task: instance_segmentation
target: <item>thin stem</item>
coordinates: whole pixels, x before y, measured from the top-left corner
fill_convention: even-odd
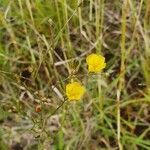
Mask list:
[[[121,133],[120,135],[121,131],[121,124],[120,119],[121,121],[120,116],[120,90],[117,90],[117,138],[118,142],[119,150],[122,150],[122,146],[120,141]]]
[[[82,32],[82,17],[81,6],[79,6],[78,9],[79,20],[80,28],[80,32]],[[78,1],[78,5],[83,2],[82,1],[82,0],[81,1],[79,0]]]
[[[50,115],[46,118],[48,118],[55,114],[64,104],[67,100],[66,98],[63,102],[62,100],[62,102]]]
[[[89,20],[92,21],[92,14],[93,4],[93,0],[90,0],[90,7],[89,16]]]
[[[122,11],[122,18],[121,33],[122,33],[121,36],[122,34],[121,39],[121,60],[120,73],[119,84],[117,92],[117,137],[119,149],[120,150],[124,149],[122,147],[122,145],[120,140],[121,138],[121,123],[120,108],[121,92],[124,86],[124,81],[125,71],[125,67],[126,51],[126,45],[125,47],[126,39],[126,17],[128,10],[128,2],[129,1],[125,0],[123,4]]]
[[[98,87],[98,91],[100,104],[100,120],[102,124],[103,122],[103,106],[104,100],[103,99],[102,90],[101,85],[102,87],[101,82],[101,74],[99,74],[97,78]]]
[[[43,124],[42,131],[46,130],[45,129],[45,126],[48,119],[56,113],[64,104],[67,100],[66,98],[63,102],[62,100],[62,103],[50,114],[43,120]]]

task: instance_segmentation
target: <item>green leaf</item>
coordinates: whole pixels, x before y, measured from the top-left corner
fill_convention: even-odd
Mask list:
[[[1,107],[0,110],[0,120],[2,120],[6,119],[9,115],[10,113],[6,111],[4,111]]]

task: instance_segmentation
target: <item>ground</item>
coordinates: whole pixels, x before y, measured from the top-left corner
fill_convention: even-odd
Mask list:
[[[119,150],[149,150],[150,148],[150,43],[150,0],[106,0],[108,1],[100,0],[0,0],[0,150],[52,150],[103,150]],[[106,68],[99,73],[89,73],[85,58],[92,53],[99,54],[104,56],[106,61]],[[81,100],[77,101],[69,101],[66,96],[65,86],[73,80],[83,85],[87,89]]]

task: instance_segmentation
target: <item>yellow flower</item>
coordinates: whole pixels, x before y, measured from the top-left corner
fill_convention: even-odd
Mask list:
[[[91,54],[88,56],[87,55],[86,61],[88,65],[88,70],[89,72],[93,72],[98,73],[99,72],[106,67],[105,58],[103,56],[96,54],[93,53]]]
[[[80,100],[84,93],[85,93],[85,89],[80,83],[76,82],[73,82],[66,85],[66,94],[69,100]]]

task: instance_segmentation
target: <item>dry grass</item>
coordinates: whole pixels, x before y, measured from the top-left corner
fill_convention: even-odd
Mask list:
[[[109,149],[150,150],[150,110],[149,106],[150,102],[150,0],[141,0],[137,1],[131,0],[126,0],[122,1],[116,0],[107,1],[101,0],[33,0],[1,0],[0,3],[0,149],[5,150],[9,149],[18,150],[24,149],[35,150],[39,149],[43,150],[54,149],[79,150],[84,149],[88,150]],[[81,82],[86,86],[87,91],[83,99],[78,102],[74,102],[64,101],[65,97],[65,85],[73,78]],[[107,67],[101,75],[87,74],[86,56],[93,52],[102,53],[106,57]],[[36,112],[37,108],[39,112]]]

